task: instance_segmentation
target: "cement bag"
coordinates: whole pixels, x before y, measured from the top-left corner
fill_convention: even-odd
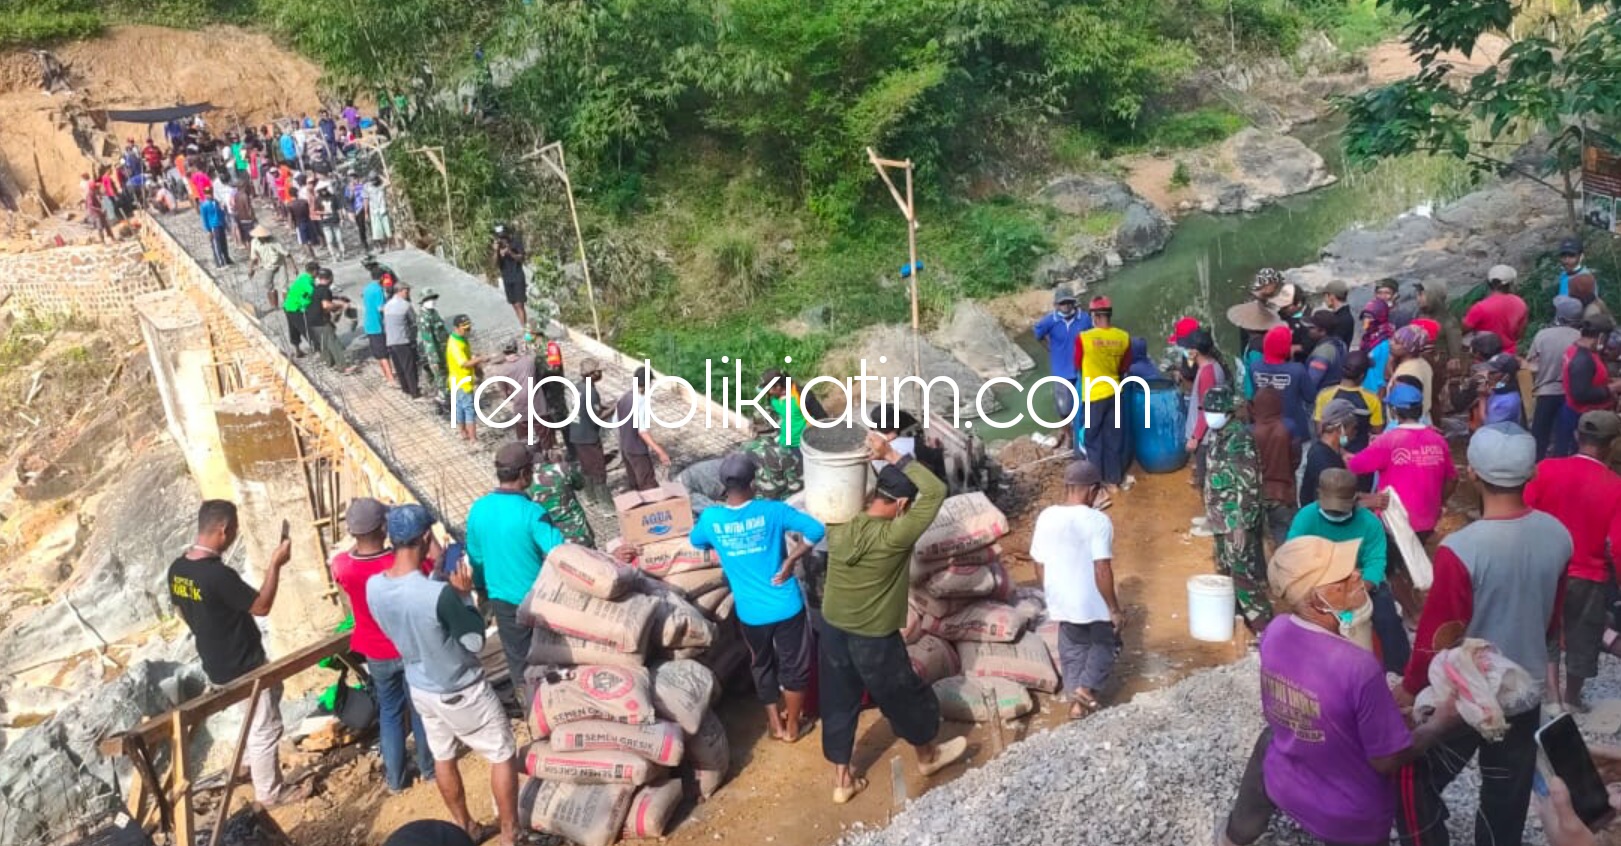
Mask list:
[[[1430,707],[1449,699],[1455,699],[1459,716],[1489,742],[1501,740],[1508,730],[1507,715],[1521,714],[1540,704],[1539,693],[1528,672],[1498,651],[1496,647],[1481,638],[1467,638],[1460,646],[1440,651],[1430,665],[1428,675],[1430,685],[1416,697],[1415,706]]]
[[[1002,551],[999,545],[994,544],[958,554],[929,558],[914,554],[909,564],[909,578],[914,585],[933,573],[951,566],[972,566],[988,564],[999,559]]]
[[[943,718],[960,722],[989,722],[993,716],[991,705],[1002,719],[1021,717],[1035,709],[1028,690],[1020,684],[999,678],[973,678],[954,676],[937,681],[933,685]]]
[[[914,670],[927,684],[957,674],[961,671],[957,653],[950,644],[935,636],[925,634],[915,643],[906,648]]]
[[[924,558],[937,558],[966,552],[989,546],[1010,530],[1006,518],[989,500],[983,492],[976,491],[947,498],[934,522],[916,544],[915,554]]]
[[[638,755],[652,763],[668,766],[678,765],[683,757],[685,738],[680,726],[671,722],[656,722],[651,724],[634,726],[603,720],[582,720],[555,727],[550,737],[550,749],[555,752],[617,751]]]
[[[567,585],[587,595],[606,600],[618,599],[630,590],[636,579],[635,569],[621,564],[609,555],[579,544],[566,543],[554,548],[546,557],[544,566],[557,572]]]
[[[923,623],[925,616],[919,609],[916,604],[909,603],[906,624],[902,631],[903,641],[908,645],[916,643],[920,637],[924,634]]]
[[[601,644],[620,652],[629,653],[642,651],[651,626],[656,604],[653,598],[639,594],[629,594],[617,602],[596,598],[568,586],[556,569],[546,567],[522,607],[527,609],[533,626],[543,626],[563,634]]]
[[[665,584],[673,588],[690,599],[727,586],[723,570],[716,568],[715,569],[693,570],[667,575],[663,580]]]
[[[715,611],[714,616],[717,621],[728,621],[732,619],[735,613],[735,599],[729,591],[719,604]]]
[[[1041,639],[1048,649],[1054,670],[1061,678],[1062,668],[1060,660],[1060,622],[1043,617],[1033,622],[1031,628]]]
[[[629,804],[629,810],[620,836],[627,839],[656,838],[665,836],[671,818],[682,799],[683,794],[681,781],[672,779],[666,779],[637,789]]]
[[[533,696],[530,718],[532,733],[535,738],[548,738],[556,727],[580,720],[601,719],[632,725],[644,725],[654,722],[655,716],[651,700],[651,686],[648,672],[641,668],[587,665],[575,668],[558,681],[537,686]]]
[[[964,598],[1005,597],[1011,588],[1006,570],[998,563],[988,565],[968,566],[954,566],[938,572],[928,578],[921,587],[922,592],[939,599],[960,599]]]
[[[531,668],[549,666],[571,667],[583,664],[599,664],[617,666],[638,667],[645,663],[645,657],[638,653],[621,653],[592,642],[567,636],[549,629],[537,628],[532,631],[528,660]]]
[[[712,671],[717,680],[722,683],[745,665],[749,659],[749,652],[747,646],[741,639],[724,639],[720,645],[710,649],[697,659],[701,663]]]
[[[519,806],[519,819],[527,821],[529,828],[553,835],[583,846],[610,846],[620,834],[620,821],[625,820],[635,789],[626,785],[573,784],[526,777],[520,789]]]
[[[1024,627],[1026,619],[1015,607],[989,600],[977,602],[952,615],[943,618],[925,617],[922,627],[930,634],[951,642],[972,641],[1006,643],[1015,641]]]
[[[690,544],[686,536],[662,540],[639,547],[636,559],[636,566],[645,573],[663,579],[672,575],[695,570],[714,569],[720,566],[714,551],[697,549]]]
[[[717,686],[715,674],[706,666],[694,660],[672,660],[655,666],[651,669],[653,706],[656,715],[661,719],[673,721],[689,734],[700,732],[703,718],[714,698]]]
[[[1381,514],[1381,519],[1393,538],[1412,579],[1414,586],[1420,590],[1429,590],[1433,584],[1433,566],[1422,542],[1413,530],[1405,507],[1395,490],[1386,488],[1389,498],[1389,505]]]
[[[698,733],[688,736],[686,748],[688,762],[693,768],[701,796],[706,799],[713,795],[724,781],[730,764],[730,749],[724,726],[712,711],[705,711]]]
[[[697,606],[674,591],[670,591],[656,598],[655,623],[653,627],[657,643],[664,648],[675,650],[697,648],[707,648],[713,645],[716,637],[716,627]]]
[[[1013,589],[1007,602],[1016,608],[1027,623],[1045,616],[1046,608],[1044,593],[1040,588],[1021,586]]]
[[[964,674],[971,677],[994,677],[1008,679],[1026,687],[1050,693],[1059,690],[1059,677],[1047,647],[1039,635],[1027,632],[1014,643],[983,643],[968,641],[957,644]]]
[[[909,595],[909,602],[917,607],[922,614],[935,617],[945,617],[956,613],[973,604],[976,600],[972,598],[942,599],[932,596],[920,589],[914,589]]]
[[[723,588],[707,592],[694,599],[693,603],[702,610],[711,618],[715,618],[719,608],[723,601],[731,596],[730,588]]]
[[[639,755],[620,751],[554,752],[547,742],[538,741],[529,745],[523,753],[524,772],[537,778],[574,784],[616,784],[638,786],[646,783],[652,775],[663,773],[660,769]]]

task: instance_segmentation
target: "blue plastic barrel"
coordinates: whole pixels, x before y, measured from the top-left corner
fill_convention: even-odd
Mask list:
[[[1134,380],[1125,386],[1125,410],[1132,448],[1139,466],[1147,473],[1170,473],[1181,469],[1187,462],[1188,454],[1185,448],[1185,399],[1168,380],[1148,381],[1149,389],[1146,393]]]

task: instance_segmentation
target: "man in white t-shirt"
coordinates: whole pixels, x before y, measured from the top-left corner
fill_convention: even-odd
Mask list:
[[[1059,656],[1064,685],[1072,700],[1069,716],[1074,720],[1100,707],[1097,694],[1108,678],[1120,649],[1119,628],[1123,620],[1115,589],[1112,567],[1113,526],[1108,516],[1092,507],[1102,489],[1101,471],[1084,458],[1072,462],[1065,471],[1065,502],[1046,508],[1039,515],[1031,538],[1030,553],[1042,578],[1049,616],[1060,623]]]

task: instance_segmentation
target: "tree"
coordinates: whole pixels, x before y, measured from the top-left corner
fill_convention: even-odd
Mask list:
[[[1348,117],[1345,146],[1351,159],[1365,161],[1420,152],[1454,156],[1488,172],[1518,172],[1563,195],[1572,229],[1577,226],[1576,202],[1581,195],[1572,173],[1579,167],[1582,125],[1613,112],[1621,93],[1621,4],[1596,0],[1516,4],[1505,0],[1379,0],[1380,4],[1410,21],[1403,37],[1421,67],[1416,75],[1342,100],[1341,107]],[[1487,33],[1505,34],[1515,39],[1496,64],[1464,84],[1452,78],[1448,52],[1470,54]],[[1513,144],[1508,138],[1538,131],[1548,133],[1559,183],[1500,152]]]

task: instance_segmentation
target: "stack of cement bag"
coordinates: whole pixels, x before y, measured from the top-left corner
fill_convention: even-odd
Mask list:
[[[567,543],[549,553],[540,576],[520,610],[519,621],[534,630],[526,677],[533,690],[529,722],[534,742],[522,752],[521,818],[533,828],[587,846],[605,846],[622,838],[661,837],[684,795],[682,775],[690,775],[702,797],[712,795],[726,776],[730,755],[724,729],[712,710],[720,692],[713,670],[693,657],[708,657],[718,626],[675,588],[587,547]]]
[[[934,687],[946,719],[978,722],[1022,716],[1035,709],[1029,691],[1056,692],[1060,686],[1052,651],[1035,629],[1046,613],[1039,589],[1014,587],[1001,561],[996,541],[1008,532],[1007,518],[979,491],[948,498],[935,522],[918,542],[911,565],[910,613],[904,635],[915,671]]]

